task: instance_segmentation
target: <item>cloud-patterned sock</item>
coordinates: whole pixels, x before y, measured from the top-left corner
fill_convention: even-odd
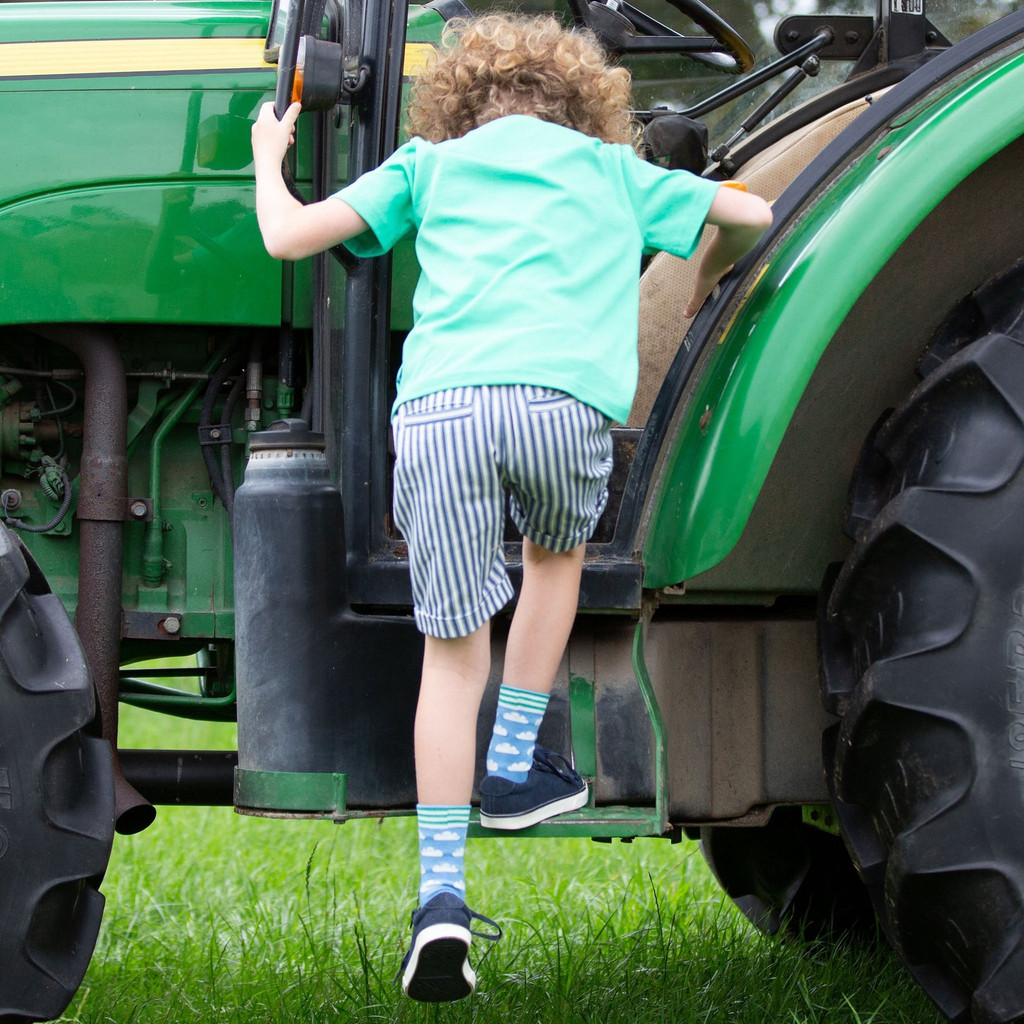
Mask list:
[[[534,749],[538,733],[549,699],[547,694],[512,687],[502,684],[500,688],[494,726],[486,761],[487,774],[500,776],[515,782],[525,782],[531,768]]]
[[[419,897],[421,907],[440,892],[448,892],[465,901],[464,855],[470,810],[470,805],[429,805],[417,804],[417,811],[421,873],[420,878]]]

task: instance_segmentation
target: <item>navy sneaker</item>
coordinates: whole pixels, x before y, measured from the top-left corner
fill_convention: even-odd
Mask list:
[[[498,776],[488,776],[482,779],[479,787],[481,799],[479,820],[482,826],[492,829],[511,830],[523,829],[559,814],[586,806],[588,798],[587,784],[562,755],[537,747],[534,752],[533,763],[527,779],[519,784]]]
[[[494,941],[501,937],[501,928],[491,920],[470,910],[460,898],[450,893],[441,892],[412,913],[413,942],[403,961],[400,970],[403,992],[412,999],[425,1002],[441,1002],[458,1000],[467,996],[475,989],[476,975],[467,958],[472,936]],[[472,931],[470,925],[473,918],[483,921],[496,929],[496,935]]]

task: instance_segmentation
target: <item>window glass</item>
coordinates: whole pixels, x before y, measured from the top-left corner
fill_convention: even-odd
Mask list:
[[[688,58],[669,55],[628,56],[622,60],[631,70],[634,81],[634,98],[638,109],[647,110],[660,106],[681,112],[737,81],[736,77],[712,70]],[[773,41],[776,24],[786,16],[822,13],[876,15],[875,5],[846,0],[715,0],[710,5],[748,41],[757,59],[756,68],[764,67],[779,56]],[[958,42],[990,23],[1024,5],[1024,0],[927,0],[927,18],[952,42]],[[793,72],[789,71],[722,108],[701,117],[710,127],[712,146],[728,137],[737,126]],[[775,116],[844,81],[852,71],[853,61],[823,61],[817,76],[802,83],[770,116]],[[644,13],[684,34],[705,34],[666,0],[631,0]],[[542,0],[525,0],[517,6],[525,12],[553,11],[567,23],[572,18],[563,2],[547,3]],[[470,7],[481,12],[494,5],[484,0],[468,0]]]

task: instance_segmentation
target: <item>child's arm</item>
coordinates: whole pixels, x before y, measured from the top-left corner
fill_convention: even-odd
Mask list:
[[[755,195],[734,188],[720,187],[711,205],[706,222],[718,226],[718,231],[702,257],[692,296],[684,310],[684,317],[693,318],[720,280],[732,267],[736,261],[750,250],[771,224],[773,215],[767,202]]]
[[[268,253],[276,259],[295,260],[315,254],[368,230],[368,225],[350,206],[338,199],[331,198],[305,206],[290,194],[281,174],[282,163],[288,148],[294,140],[294,127],[300,111],[300,104],[292,103],[281,120],[277,120],[272,103],[264,103],[251,130],[256,182],[256,209],[259,226]]]

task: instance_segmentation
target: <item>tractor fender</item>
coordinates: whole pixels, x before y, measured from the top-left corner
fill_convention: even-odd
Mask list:
[[[647,588],[677,584],[720,563],[737,544],[813,370],[854,304],[918,225],[962,181],[1024,133],[1024,112],[1018,100],[1024,89],[1024,12],[1018,12],[950,49],[890,91],[818,156],[777,201],[773,227],[710,308],[699,315],[683,345],[693,368],[674,394],[661,393],[652,415],[654,429],[671,418],[665,404],[678,402],[684,385],[690,394],[684,407],[677,407],[659,454],[637,545],[641,549]]]

